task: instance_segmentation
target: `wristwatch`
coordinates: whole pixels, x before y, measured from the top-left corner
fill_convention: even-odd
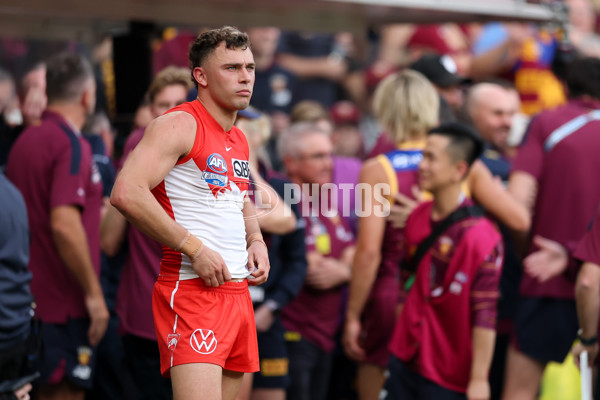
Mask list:
[[[578,332],[578,338],[581,343],[585,346],[592,346],[598,342],[598,336],[596,335],[589,338],[585,338],[580,335],[582,335],[582,331],[581,328]]]

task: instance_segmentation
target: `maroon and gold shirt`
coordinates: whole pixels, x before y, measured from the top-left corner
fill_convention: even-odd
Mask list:
[[[495,317],[491,311],[475,317],[481,308],[495,309],[502,262],[501,236],[492,223],[484,218],[468,218],[452,226],[424,256],[417,269],[415,281],[407,296],[390,344],[390,351],[399,359],[415,367],[420,375],[447,389],[464,393],[469,382],[472,359],[472,330],[475,325],[494,328],[494,321],[487,320]],[[408,251],[417,247],[432,231],[431,218],[432,202],[426,202],[416,208],[407,221],[405,235]]]
[[[327,352],[333,351],[335,344],[335,335],[341,322],[343,300],[342,296],[345,285],[325,290],[317,289],[305,284],[296,298],[289,303],[284,309],[281,316],[286,331],[298,334],[303,338]],[[319,212],[319,216],[302,216],[306,224],[305,233],[306,252],[317,251],[323,256],[339,259],[346,248],[354,244],[354,237],[345,218],[337,215],[331,218],[326,217]],[[288,333],[288,341],[296,335]]]

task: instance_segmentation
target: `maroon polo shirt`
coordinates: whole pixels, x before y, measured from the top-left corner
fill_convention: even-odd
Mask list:
[[[332,352],[335,346],[335,335],[340,325],[342,316],[342,297],[344,285],[326,290],[318,290],[305,284],[296,298],[285,307],[282,313],[282,321],[286,330],[299,333],[302,337],[326,352]],[[354,244],[354,239],[346,219],[338,216],[331,218],[321,215],[312,217],[302,216],[306,224],[305,233],[306,252],[318,251],[325,257],[340,258],[345,248]]]
[[[522,171],[532,175],[537,182],[538,187],[532,223],[532,233],[558,242],[564,246],[572,255],[579,241],[585,232],[589,222],[593,216],[597,205],[600,201],[600,187],[597,176],[600,169],[600,157],[597,152],[600,147],[600,121],[591,121],[577,129],[549,150],[546,142],[555,130],[578,117],[600,108],[600,102],[588,102],[572,98],[566,105],[542,113],[533,120],[528,130],[526,138],[513,164],[513,171]],[[574,298],[574,283],[572,271],[568,271],[541,284],[525,273],[521,283],[521,295],[529,297],[545,297],[570,299]],[[528,252],[537,250],[532,244]]]
[[[143,233],[129,223],[127,235],[129,247],[129,252],[122,273],[117,298],[116,309],[120,319],[120,332],[135,335],[150,340],[157,341],[152,310],[152,293],[154,284],[159,274],[162,255],[162,248],[160,244]],[[140,128],[131,133],[125,145],[122,161],[126,159],[143,137],[145,128]]]
[[[588,230],[584,235],[582,239],[579,243],[573,256],[583,262],[589,262],[600,265],[600,207],[599,205],[594,219]]]
[[[26,203],[31,234],[30,258],[29,267],[33,275],[31,289],[37,304],[36,312],[43,321],[51,323],[64,323],[69,318],[81,318],[87,316],[83,290],[73,275],[61,259],[53,239],[50,223],[50,210],[60,206],[76,206],[81,212],[81,219],[85,232],[94,269],[99,275],[100,265],[100,236],[99,232],[100,210],[102,203],[102,184],[99,172],[93,160],[89,143],[58,114],[47,111],[42,116],[41,124],[27,128],[16,141],[9,156],[6,173],[8,177],[22,193]]]

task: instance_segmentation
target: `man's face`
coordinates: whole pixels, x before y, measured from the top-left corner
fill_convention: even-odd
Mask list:
[[[447,148],[450,143],[450,139],[444,136],[432,134],[428,136],[426,146],[423,152],[423,158],[419,165],[418,175],[421,189],[435,193],[436,191],[456,182],[460,182],[462,175],[458,165],[447,152]]]
[[[453,110],[459,110],[462,105],[464,101],[464,97],[462,88],[458,85],[454,85],[452,86],[443,88],[435,86],[441,97],[443,97]]]
[[[332,153],[333,149],[330,138],[323,134],[315,133],[305,137],[297,156],[290,161],[288,172],[303,183],[313,183],[321,185],[332,182],[332,171],[333,167],[332,158]]]
[[[255,67],[254,58],[250,48],[243,49],[226,49],[224,41],[217,46],[213,53],[208,56],[202,69],[204,73],[200,86],[208,91],[208,94],[217,105],[223,109],[231,111],[235,111],[245,109],[249,105],[252,93],[255,77]]]
[[[507,143],[511,128],[514,115],[518,112],[519,104],[518,97],[509,91],[499,86],[491,88],[479,96],[479,98],[471,111],[471,117],[475,127],[484,139],[494,147],[503,152],[508,147]]]
[[[5,80],[0,82],[0,113],[4,112],[4,110],[14,97],[14,86],[11,80]]]
[[[280,31],[278,28],[270,27],[256,27],[248,30],[248,35],[252,44],[252,51],[258,56],[273,56],[276,51],[280,35]]]
[[[165,87],[156,94],[150,106],[151,113],[153,118],[163,115],[165,112],[174,107],[185,102],[187,97],[187,88],[180,84],[173,84]]]

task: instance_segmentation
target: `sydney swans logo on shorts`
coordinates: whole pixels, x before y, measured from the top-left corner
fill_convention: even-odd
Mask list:
[[[216,349],[217,345],[217,340],[212,330],[202,329],[196,329],[192,334],[190,338],[190,344],[193,350],[201,354],[209,354],[213,353]]]
[[[227,165],[225,160],[223,156],[217,153],[213,153],[208,157],[207,162],[207,169],[203,172],[202,177],[208,184],[215,186],[221,187],[225,187],[228,183],[227,172]]]

